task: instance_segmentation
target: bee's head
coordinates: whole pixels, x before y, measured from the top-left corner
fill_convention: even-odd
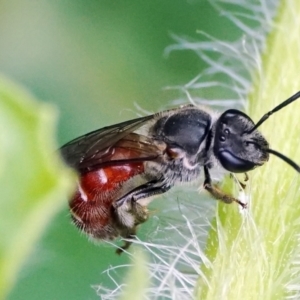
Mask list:
[[[246,172],[251,170],[258,166],[260,166],[268,160],[269,156],[268,149],[269,149],[269,145],[265,138],[261,134],[258,130],[248,133],[255,125],[253,121],[248,116],[242,112],[234,109],[231,109],[226,111],[221,115],[216,124],[214,146],[213,150],[215,155],[223,167],[230,172],[237,173]]]
[[[300,97],[300,91],[286,100],[269,112],[264,115],[256,124],[252,121],[250,117],[238,110],[232,109],[225,111],[219,118],[216,123],[215,130],[214,145],[213,150],[216,157],[225,169],[233,173],[240,173],[249,171],[264,164],[268,159],[270,153],[280,158],[293,167],[296,171],[300,173],[300,167],[289,158],[278,152],[269,148],[269,144],[257,129],[261,124],[265,121],[274,113],[296,100]]]

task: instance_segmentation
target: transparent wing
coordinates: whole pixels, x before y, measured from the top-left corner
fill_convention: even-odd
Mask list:
[[[88,171],[105,166],[128,163],[128,162],[152,160],[161,155],[164,147],[155,146],[151,138],[132,132],[134,131],[147,123],[148,121],[153,119],[154,115],[144,117],[124,122],[103,128],[92,132],[75,139],[66,144],[60,149],[61,153],[67,164],[81,172]]]

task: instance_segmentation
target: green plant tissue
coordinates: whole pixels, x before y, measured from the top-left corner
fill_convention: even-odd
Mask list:
[[[0,189],[1,193],[0,202],[0,299],[5,298],[16,280],[21,267],[28,255],[33,250],[34,244],[41,234],[53,215],[66,204],[66,200],[72,189],[74,174],[70,170],[65,168],[56,151],[57,147],[54,137],[54,131],[57,113],[54,107],[37,101],[30,95],[19,87],[3,77],[0,77]]]

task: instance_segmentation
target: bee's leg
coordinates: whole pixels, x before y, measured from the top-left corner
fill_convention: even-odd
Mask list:
[[[147,207],[141,205],[137,202],[132,200],[125,203],[122,206],[112,207],[112,215],[114,219],[119,230],[120,236],[126,239],[123,246],[119,247],[115,252],[120,255],[124,250],[128,249],[131,244],[133,239],[135,239],[136,231],[138,225],[144,222],[148,219],[148,215],[149,215]]]
[[[123,246],[120,247],[116,249],[116,254],[120,255],[131,246],[132,242],[133,241],[127,240],[126,242],[125,240]],[[135,234],[131,234],[133,235],[129,235],[125,238],[127,239],[131,239],[131,240],[135,239]]]
[[[144,222],[148,219],[148,215],[149,215],[147,207],[141,205],[137,202],[133,201],[127,201],[124,205],[114,208],[113,209],[113,215],[118,227],[120,236],[126,239],[124,242],[123,246],[119,247],[116,252],[119,256],[123,252],[129,248],[135,238],[138,225]]]
[[[150,181],[132,190],[128,193],[123,196],[119,199],[116,202],[115,206],[118,207],[122,206],[125,202],[130,201],[136,201],[140,199],[147,198],[156,195],[162,194],[168,191],[172,186],[166,183],[161,179],[162,180],[156,180]]]
[[[121,236],[129,240],[124,242],[124,245],[116,250],[116,254],[121,254],[125,250],[129,248],[132,243],[132,241],[135,237],[138,225],[144,222],[148,219],[149,213],[146,205],[143,205],[138,202],[139,199],[144,199],[155,195],[164,193],[169,190],[172,186],[166,184],[163,179],[150,181],[134,189],[116,201],[112,208],[112,212],[114,215],[119,225],[121,232]],[[132,223],[128,223],[128,219],[134,222]]]
[[[119,222],[121,222],[121,228],[123,227],[124,231],[122,235],[125,239],[130,239],[126,241],[124,241],[124,245],[116,250],[116,254],[120,255],[123,251],[128,249],[133,242],[132,240],[136,238],[136,232],[138,225],[148,220],[149,214],[147,207],[141,205],[136,201],[132,198],[129,205],[128,204],[126,208],[123,206],[116,209],[120,211],[124,210],[123,213],[118,213]],[[121,221],[126,219],[126,215],[133,217],[134,224],[130,226]]]
[[[230,173],[230,177],[234,179],[243,190],[245,190],[247,185],[247,183],[246,183],[249,179],[249,177],[247,173],[244,173],[244,178],[243,182],[236,178],[234,174],[232,173]]]
[[[245,171],[244,176],[244,182],[239,181],[239,182],[241,186],[245,191],[247,184],[246,182],[249,180],[249,177],[247,173]]]
[[[243,203],[237,199],[225,193],[218,188],[212,184],[212,181],[207,167],[204,167],[204,174],[205,176],[204,187],[215,199],[220,200],[224,202],[230,204],[228,203],[236,202],[244,208],[248,207],[247,206],[247,204]]]

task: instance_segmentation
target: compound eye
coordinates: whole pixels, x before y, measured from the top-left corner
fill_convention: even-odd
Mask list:
[[[223,150],[218,152],[218,158],[223,167],[227,170],[233,173],[243,173],[251,170],[256,166],[253,162],[247,161],[237,157],[227,150]]]

